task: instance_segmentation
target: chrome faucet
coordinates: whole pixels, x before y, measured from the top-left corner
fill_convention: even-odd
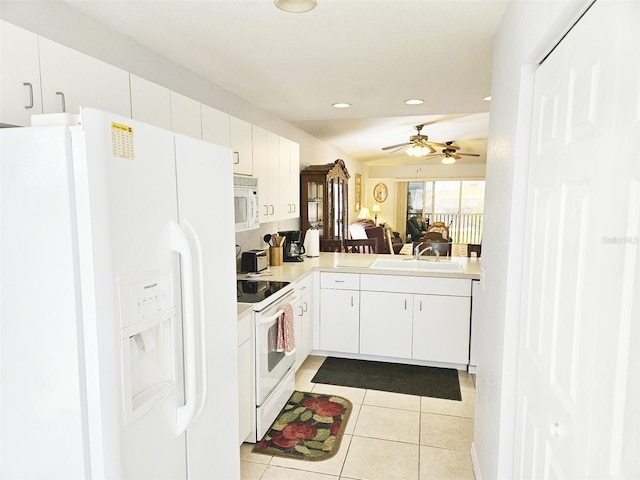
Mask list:
[[[414,260],[418,260],[420,256],[424,253],[428,251],[432,251],[435,253],[436,257],[436,262],[440,261],[439,260],[439,253],[440,255],[439,249],[435,248],[430,244],[425,248],[421,250],[419,249],[423,245],[427,243],[425,242],[420,242],[414,249]]]

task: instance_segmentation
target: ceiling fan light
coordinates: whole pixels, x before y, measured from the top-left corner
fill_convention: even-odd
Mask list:
[[[303,13],[309,11],[313,9],[317,6],[317,0],[273,0],[276,7],[284,11],[294,13]]]
[[[424,103],[424,100],[420,99],[406,99],[404,103],[408,105],[419,105]]]
[[[442,158],[441,163],[447,165],[454,164],[456,161],[456,159],[450,156],[446,156]]]
[[[338,102],[331,105],[335,108],[347,108],[351,107],[351,104],[344,102]]]

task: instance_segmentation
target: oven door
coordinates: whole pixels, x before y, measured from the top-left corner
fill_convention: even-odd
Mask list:
[[[277,352],[276,347],[278,324],[278,319],[283,313],[282,305],[295,302],[296,296],[294,292],[290,293],[281,298],[273,305],[259,312],[255,312],[255,341],[256,381],[256,405],[261,406],[270,393],[275,389],[295,362],[295,354],[286,355],[282,352]]]

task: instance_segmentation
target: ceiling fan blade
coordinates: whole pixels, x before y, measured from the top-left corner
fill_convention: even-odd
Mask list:
[[[388,151],[389,154],[395,153],[399,151],[404,149],[406,145],[402,145],[393,150]]]
[[[481,155],[472,153],[467,153],[457,152],[456,154],[459,156],[465,156],[478,157]]]
[[[457,160],[461,158],[461,156],[457,154],[453,153],[455,154],[450,154],[450,158],[451,157]]]
[[[406,146],[410,145],[414,142],[407,142],[405,143],[400,144],[384,147],[383,146],[382,150],[389,150]]]
[[[428,143],[433,146],[439,147],[442,148],[449,148],[453,150],[457,150],[461,147],[450,145],[445,143],[433,142],[429,141]]]

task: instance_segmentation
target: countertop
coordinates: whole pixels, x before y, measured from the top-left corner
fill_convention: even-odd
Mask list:
[[[256,275],[238,274],[237,279],[258,279],[282,281],[294,281],[315,270],[322,271],[348,273],[362,273],[384,275],[397,275],[435,277],[473,279],[480,279],[481,258],[472,257],[440,257],[440,263],[459,263],[462,267],[462,272],[455,272],[383,269],[373,269],[368,267],[378,258],[391,259],[410,259],[411,257],[403,255],[372,254],[336,253],[321,252],[319,257],[309,257],[303,256],[304,262],[287,262],[280,266],[270,266],[268,270]],[[435,262],[435,257],[428,257],[422,256],[421,261]]]

